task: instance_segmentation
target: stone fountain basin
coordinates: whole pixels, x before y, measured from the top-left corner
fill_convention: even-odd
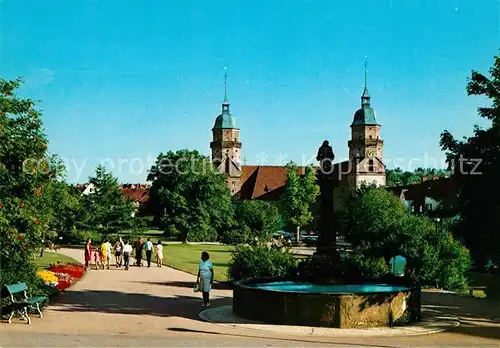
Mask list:
[[[420,320],[421,294],[420,288],[409,286],[385,284],[354,284],[350,285],[328,284],[314,284],[309,282],[291,281],[267,278],[248,280],[235,283],[233,297],[233,311],[235,315],[248,319],[276,324],[332,327],[337,328],[360,328],[403,325]]]

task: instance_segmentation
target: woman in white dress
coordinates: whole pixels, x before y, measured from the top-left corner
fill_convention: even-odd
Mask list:
[[[199,285],[199,291],[202,292],[203,298],[203,302],[202,307],[204,308],[210,306],[209,298],[209,294],[211,290],[214,278],[214,274],[213,265],[209,258],[209,254],[204,250],[201,255],[201,259],[199,265],[199,270],[197,278],[197,282]]]
[[[163,257],[163,246],[161,241],[158,241],[155,252],[156,254],[156,259],[157,267],[162,267]]]

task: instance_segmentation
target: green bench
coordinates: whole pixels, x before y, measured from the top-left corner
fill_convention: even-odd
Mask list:
[[[28,308],[36,309],[42,319],[43,315],[40,309],[39,304],[47,300],[48,298],[44,296],[40,296],[28,298],[27,294],[28,286],[24,283],[17,283],[19,284],[6,285],[7,290],[10,296],[11,302],[11,311],[8,319],[8,323],[12,323],[10,322],[16,311],[26,320],[28,324],[31,324],[31,321],[28,315]]]

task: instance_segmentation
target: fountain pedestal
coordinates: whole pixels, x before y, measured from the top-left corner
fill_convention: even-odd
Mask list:
[[[334,213],[334,197],[333,193],[336,185],[336,179],[334,171],[333,161],[335,157],[333,150],[326,139],[318,150],[318,153],[316,158],[319,162],[319,169],[317,173],[318,182],[320,189],[319,238],[318,236],[317,253],[319,254],[330,255],[334,257],[337,255],[336,248],[336,223]]]

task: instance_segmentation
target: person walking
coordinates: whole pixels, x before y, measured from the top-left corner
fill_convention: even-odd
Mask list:
[[[144,245],[143,244],[141,238],[138,238],[138,239],[135,245],[135,252],[136,264],[138,267],[142,266],[142,253]]]
[[[145,244],[146,255],[147,261],[147,267],[149,268],[151,264],[151,261],[153,249],[153,244],[150,240],[150,238],[147,238],[147,240]]]
[[[202,292],[203,300],[202,309],[210,306],[209,294],[211,290],[213,283],[214,275],[214,271],[212,262],[210,261],[208,252],[203,251],[201,255],[201,259],[199,265],[199,269],[197,277],[197,282],[199,287],[199,291]]]
[[[93,254],[92,251],[91,239],[89,237],[85,245],[85,251],[84,255],[85,259],[85,269],[88,271],[90,271],[90,262],[91,264]]]
[[[131,245],[129,244],[128,240],[126,240],[123,246],[123,258],[124,262],[125,270],[128,270],[129,268],[130,257],[132,253],[133,249]]]
[[[115,244],[114,251],[115,249],[115,257],[116,267],[118,268],[122,266],[123,258],[123,246],[121,241],[117,241]]]
[[[103,239],[101,244],[100,247],[100,255],[101,265],[103,270],[105,269],[105,265],[107,261],[108,256],[107,247],[105,240]]]
[[[110,242],[108,238],[107,238],[105,242],[106,250],[106,257],[105,261],[106,263],[107,269],[110,269],[110,262],[112,255],[112,245]]]
[[[157,267],[162,267],[163,257],[163,246],[161,241],[159,240],[156,246],[156,251],[155,249]]]

